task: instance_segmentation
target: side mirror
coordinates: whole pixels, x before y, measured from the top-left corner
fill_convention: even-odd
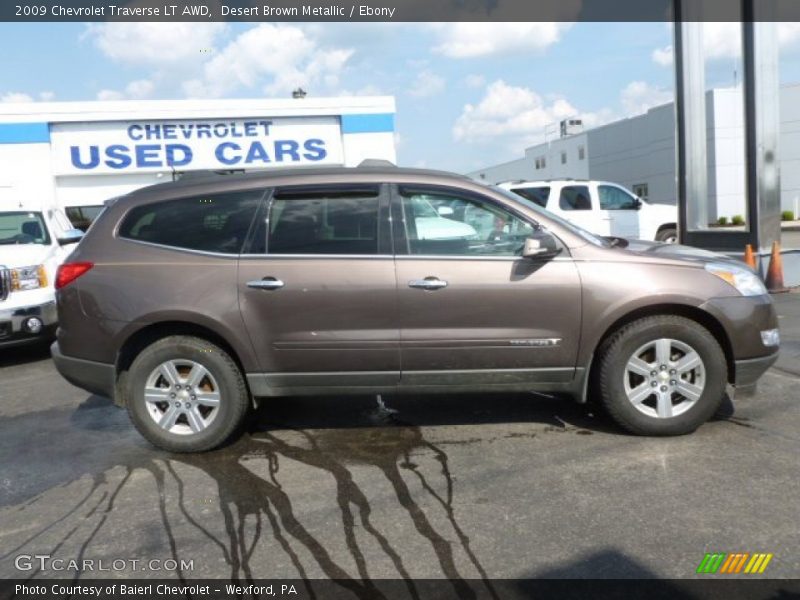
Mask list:
[[[63,246],[66,245],[78,243],[84,236],[84,232],[79,229],[70,229],[63,232],[61,236],[57,238],[58,243]]]
[[[633,202],[633,209],[636,210],[640,210],[642,207],[642,200],[638,198],[635,198]]]
[[[451,207],[447,206],[439,206],[437,209],[438,214],[443,217],[451,216],[454,214],[454,210]]]
[[[538,258],[552,258],[559,254],[560,250],[556,241],[552,234],[545,232],[538,232],[525,240],[522,254],[523,258],[535,259]]]

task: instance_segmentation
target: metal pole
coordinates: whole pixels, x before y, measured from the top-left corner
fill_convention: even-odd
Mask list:
[[[759,253],[763,256],[769,252],[773,242],[780,240],[780,218],[781,194],[778,149],[780,125],[779,100],[780,93],[778,68],[779,62],[779,52],[775,22],[776,4],[774,0],[743,0],[743,21],[742,25],[744,66],[743,81],[744,87],[746,158],[746,189],[748,209],[748,224],[754,236]]]
[[[677,182],[679,213],[679,240],[684,243],[690,236],[688,232],[708,229],[707,137],[703,35],[703,26],[699,3],[695,0],[675,0],[674,47],[676,78],[676,118]]]

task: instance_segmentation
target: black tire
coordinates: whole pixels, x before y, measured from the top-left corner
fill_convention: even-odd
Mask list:
[[[240,369],[227,353],[215,345],[204,340],[189,336],[170,336],[157,341],[146,348],[134,359],[125,379],[127,407],[131,419],[139,432],[152,444],[170,452],[183,453],[208,451],[218,447],[230,439],[240,430],[250,406],[250,397]],[[209,376],[204,382],[205,389],[214,392],[214,387],[218,388],[219,404],[215,408],[202,407],[210,416],[212,409],[217,411],[205,428],[198,431],[191,431],[187,414],[178,417],[177,426],[187,432],[183,434],[162,428],[151,414],[157,414],[154,410],[168,410],[171,399],[155,406],[145,400],[145,389],[148,379],[155,370],[168,361],[191,361],[205,368]],[[167,382],[165,378],[156,385],[165,386]],[[164,392],[172,392],[172,388],[164,387]],[[175,398],[176,403],[180,402],[181,398]],[[190,394],[188,388],[183,394]],[[187,401],[192,397],[182,398]]]
[[[607,412],[617,424],[630,433],[652,436],[673,436],[691,433],[715,414],[724,397],[727,379],[727,363],[723,350],[712,334],[697,322],[679,316],[664,315],[643,318],[626,325],[608,337],[598,350],[598,364],[593,381],[599,390],[600,401]],[[655,393],[646,401],[656,406],[638,409],[628,397],[625,388],[625,377],[634,377],[625,372],[627,364],[637,350],[658,339],[671,339],[686,345],[697,353],[701,359],[705,370],[703,390],[698,399],[681,414],[670,417],[649,416],[641,410],[657,411],[657,397]],[[677,400],[679,405],[682,397],[678,393],[671,402]],[[647,378],[642,376],[642,383],[649,385]]]
[[[658,230],[656,237],[656,241],[664,243],[677,243],[677,229],[673,227],[668,227]]]

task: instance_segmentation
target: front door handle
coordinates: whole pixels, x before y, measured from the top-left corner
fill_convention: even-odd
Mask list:
[[[407,283],[410,288],[422,289],[432,291],[441,289],[447,287],[448,283],[435,277],[428,277],[421,280],[412,280]]]
[[[285,283],[282,281],[273,277],[266,277],[262,279],[250,281],[246,284],[248,288],[267,290],[276,290],[284,287]]]

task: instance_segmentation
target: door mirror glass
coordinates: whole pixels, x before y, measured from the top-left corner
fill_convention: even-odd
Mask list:
[[[551,258],[559,254],[560,249],[553,235],[547,232],[539,231],[526,239],[524,245],[522,254],[523,258]]]
[[[78,243],[84,235],[83,231],[79,229],[68,229],[59,236],[57,240],[60,245],[66,245]]]

